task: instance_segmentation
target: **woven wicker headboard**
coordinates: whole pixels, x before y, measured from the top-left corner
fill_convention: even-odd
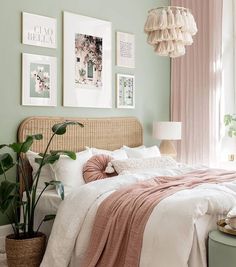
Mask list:
[[[54,141],[51,145],[50,149],[55,150],[62,149],[66,150],[79,151],[84,150],[86,146],[112,150],[120,148],[123,144],[131,147],[138,146],[143,144],[143,132],[141,124],[136,118],[132,117],[95,118],[74,118],[52,117],[31,117],[24,120],[20,125],[18,132],[18,140],[23,141],[28,135],[40,133],[43,134],[43,141],[35,141],[33,145],[32,150],[36,152],[43,152],[52,133],[51,128],[54,124],[67,120],[74,121],[78,121],[84,124],[84,128],[77,126],[69,126],[65,135],[55,137]]]
[[[141,124],[136,118],[132,117],[95,118],[74,118],[52,117],[29,117],[20,124],[18,131],[18,141],[24,141],[27,136],[38,133],[43,134],[43,140],[35,141],[31,149],[36,152],[43,152],[52,134],[51,128],[54,124],[62,122],[66,120],[77,121],[84,124],[84,128],[77,126],[68,126],[66,134],[61,136],[56,136],[50,147],[51,150],[69,150],[77,152],[85,149],[86,146],[110,150],[114,150],[119,148],[124,145],[132,147],[143,145],[143,130]],[[31,168],[27,160],[25,160],[26,167],[29,176],[31,173]],[[22,192],[24,187],[23,182],[20,177],[21,191]]]

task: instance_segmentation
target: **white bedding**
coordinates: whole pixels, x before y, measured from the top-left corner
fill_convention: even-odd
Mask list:
[[[202,185],[190,190],[181,191],[161,201],[152,212],[145,229],[141,256],[140,267],[206,267],[206,241],[209,230],[215,228],[216,219],[229,211],[232,207],[236,205],[236,182],[217,185]],[[188,167],[184,166],[175,170],[157,170],[150,172],[146,171],[142,173],[121,175],[110,179],[96,181],[82,186],[69,194],[61,204],[57,214],[44,258],[41,266],[44,267],[79,267],[88,243],[97,208],[104,198],[116,190],[124,186],[159,175],[171,175],[178,174],[190,171]]]

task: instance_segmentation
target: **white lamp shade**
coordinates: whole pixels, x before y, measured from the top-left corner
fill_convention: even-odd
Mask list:
[[[153,122],[153,137],[160,140],[180,140],[181,138],[181,129],[182,123],[180,122]]]

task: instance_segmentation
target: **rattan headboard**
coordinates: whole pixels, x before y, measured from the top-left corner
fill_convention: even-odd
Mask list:
[[[77,126],[68,126],[66,134],[61,136],[55,136],[49,150],[69,150],[77,152],[85,149],[86,146],[110,150],[114,150],[119,148],[124,145],[132,147],[143,145],[143,130],[141,124],[136,118],[132,117],[95,118],[75,118],[53,117],[29,117],[20,124],[18,131],[18,141],[24,141],[27,136],[38,133],[43,134],[43,140],[35,141],[31,149],[36,152],[43,152],[52,134],[51,128],[54,124],[62,122],[66,120],[77,121],[84,124],[84,128]],[[24,161],[28,176],[30,176],[32,170],[27,160]],[[21,193],[23,191],[24,185],[20,176]]]
[[[18,140],[23,141],[28,135],[40,133],[43,134],[43,141],[35,141],[33,145],[32,150],[36,152],[42,152],[45,148],[52,133],[51,128],[54,124],[67,120],[74,121],[78,121],[84,124],[84,128],[77,126],[69,126],[65,135],[60,136],[56,136],[50,148],[50,149],[55,150],[62,149],[76,151],[84,150],[86,146],[112,150],[120,148],[123,144],[131,147],[138,146],[143,144],[143,131],[140,123],[136,118],[132,117],[95,118],[74,118],[52,117],[31,117],[24,120],[20,125],[18,132]]]

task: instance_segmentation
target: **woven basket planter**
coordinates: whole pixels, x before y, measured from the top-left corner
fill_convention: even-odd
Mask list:
[[[46,236],[42,233],[38,233],[37,237],[26,239],[20,239],[18,240],[14,239],[14,235],[8,235],[6,238],[6,251],[8,267],[39,267],[43,257],[45,251],[46,245]]]

